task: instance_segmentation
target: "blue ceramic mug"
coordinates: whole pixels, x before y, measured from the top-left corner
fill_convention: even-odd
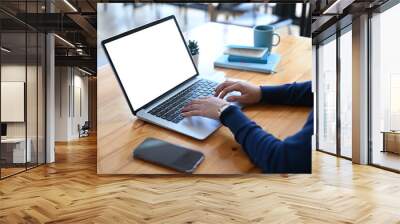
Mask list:
[[[280,40],[280,36],[276,33],[274,31],[274,26],[268,25],[259,25],[254,27],[254,47],[267,47],[270,53],[273,46],[277,46],[279,44]],[[277,36],[278,37],[278,41],[274,44],[273,43],[273,36]]]

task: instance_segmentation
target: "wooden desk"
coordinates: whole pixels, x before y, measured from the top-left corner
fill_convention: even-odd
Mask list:
[[[32,152],[31,154],[32,141],[30,138],[24,139],[26,138],[8,138],[4,139],[1,139],[2,149],[2,158],[0,158],[5,160],[5,163],[14,164],[25,164],[25,162],[31,162],[31,158]],[[25,148],[25,144],[27,144],[26,150]]]
[[[400,154],[400,131],[384,131],[380,132],[383,134],[383,148],[382,152],[390,152],[398,154]]]
[[[132,150],[147,137],[153,137],[201,151],[205,154],[205,159],[194,173],[201,174],[238,174],[260,172],[252,164],[246,155],[235,141],[232,134],[226,127],[222,127],[204,141],[195,140],[185,136],[142,121],[135,118],[131,113],[121,90],[109,65],[100,68],[98,72],[98,115],[97,146],[97,168],[98,174],[170,174],[176,172],[132,158]],[[228,69],[216,69],[225,72],[227,77],[243,79],[258,85],[265,84],[280,84],[301,81],[310,80],[312,66],[311,39],[291,36],[282,36],[280,45],[273,50],[282,54],[282,59],[277,69],[277,73],[272,75]],[[246,44],[252,45],[252,29],[236,26],[213,23],[208,23],[186,33],[186,38],[198,40],[200,48],[199,69],[200,73],[207,74],[214,72],[213,62],[221,53],[225,45],[229,43]],[[268,131],[282,139],[297,132],[304,124],[310,108],[281,106],[261,106],[249,107],[244,110],[247,115]]]

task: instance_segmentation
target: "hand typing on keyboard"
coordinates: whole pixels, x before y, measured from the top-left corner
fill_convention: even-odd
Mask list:
[[[151,109],[149,113],[162,119],[175,123],[181,122],[184,118],[181,113],[183,108],[191,102],[196,99],[204,97],[212,96],[215,92],[215,87],[219,84],[212,81],[201,79],[186,88],[172,97],[165,101],[161,104]],[[195,116],[190,114],[187,116]]]
[[[240,95],[232,95],[227,97],[226,100],[229,102],[238,102],[244,104],[254,104],[260,102],[261,98],[261,87],[250,83],[238,81],[233,81],[227,80],[216,87],[214,96],[224,99],[228,94],[235,91],[240,92]]]
[[[208,96],[210,97],[205,97],[193,100],[185,106],[182,110],[182,114],[184,117],[195,116],[202,116],[214,119],[219,120],[219,110],[230,103],[224,100],[217,97]]]
[[[215,119],[219,119],[220,113],[218,111],[230,102],[236,102],[244,104],[254,104],[259,102],[261,98],[261,90],[259,86],[244,82],[234,81],[228,80],[216,86],[214,93],[214,97],[209,97],[203,98],[199,100],[194,100],[182,109],[182,116],[203,116]],[[236,91],[240,93],[240,95],[228,95]],[[227,101],[224,100],[225,97]]]

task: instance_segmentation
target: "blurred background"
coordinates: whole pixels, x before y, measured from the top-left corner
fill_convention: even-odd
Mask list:
[[[98,58],[97,63],[98,67],[108,63],[100,46],[100,41],[107,38],[172,14],[175,15],[182,30],[184,32],[207,22],[216,22],[248,27],[252,27],[256,25],[274,25],[279,34],[284,34],[311,37],[310,30],[311,20],[309,10],[309,4],[297,3],[290,4],[262,3],[161,3],[97,3],[97,12]]]
[[[1,96],[0,103],[1,119],[0,169],[0,179],[31,169],[45,163],[55,162],[55,144],[63,144],[80,138],[96,131],[96,29],[96,1],[40,0],[0,0],[0,84]]]

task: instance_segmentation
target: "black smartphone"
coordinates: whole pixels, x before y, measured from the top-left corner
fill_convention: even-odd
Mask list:
[[[147,138],[136,148],[133,151],[133,157],[139,159],[165,167],[173,169],[180,172],[189,173],[193,173],[200,163],[204,160],[204,156],[201,152],[189,149],[179,146],[160,140],[153,138]]]

